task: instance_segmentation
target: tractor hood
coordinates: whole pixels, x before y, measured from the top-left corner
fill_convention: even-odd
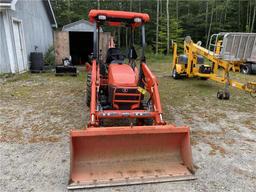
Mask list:
[[[108,80],[110,85],[118,87],[132,87],[137,86],[138,80],[138,74],[137,69],[136,67],[134,71],[129,64],[111,64],[109,65],[108,76]]]

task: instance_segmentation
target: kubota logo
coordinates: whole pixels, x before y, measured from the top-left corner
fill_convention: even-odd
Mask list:
[[[128,91],[128,89],[122,89],[123,94],[124,93],[127,93]]]

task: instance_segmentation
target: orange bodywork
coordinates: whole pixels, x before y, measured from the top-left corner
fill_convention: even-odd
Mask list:
[[[90,68],[91,73],[90,110],[90,115],[86,130],[72,130],[70,134],[71,138],[70,147],[71,152],[69,189],[82,188],[88,188],[110,186],[173,181],[194,179],[192,157],[190,142],[190,132],[188,126],[177,127],[171,124],[167,124],[163,119],[157,78],[152,73],[144,61],[141,59],[140,68],[140,79],[137,67],[133,68],[127,64],[108,64],[108,74],[104,76],[100,71],[100,65],[95,57]],[[131,19],[135,17],[141,17],[146,23],[149,19],[148,14],[133,13],[117,11],[93,10],[89,13],[90,21],[94,22],[95,17],[101,14],[109,17]],[[136,120],[144,122],[149,119],[153,120],[153,123],[149,125],[137,123],[124,126],[119,126],[105,127],[101,126],[101,122],[108,119],[114,121],[117,119],[123,119]],[[101,107],[100,98],[100,91],[108,90],[109,100],[111,100],[111,108],[105,108]],[[146,108],[141,106],[144,95],[146,91],[150,99],[150,107]]]
[[[144,80],[145,88],[148,91],[152,98],[152,100],[154,104],[154,111],[150,112],[146,110],[140,110],[139,113],[135,113],[135,111],[131,111],[131,113],[126,111],[109,110],[105,111],[104,110],[100,111],[96,111],[97,99],[96,95],[96,91],[100,85],[101,80],[97,68],[96,60],[93,60],[92,64],[91,81],[91,101],[90,110],[91,108],[90,117],[90,121],[88,125],[90,127],[98,127],[100,118],[108,118],[110,117],[114,119],[115,118],[145,118],[152,117],[155,121],[155,123],[159,125],[163,125],[167,123],[162,119],[162,107],[160,101],[160,97],[158,89],[158,85],[156,77],[154,76],[145,63],[144,62],[141,66],[145,76],[145,82]],[[133,76],[132,80],[128,78],[128,82],[133,82],[135,78]],[[113,79],[107,82],[113,82],[114,84]],[[121,87],[127,88],[128,87],[122,86]],[[123,71],[127,71],[125,70],[120,70]],[[124,65],[119,65],[122,66]],[[131,115],[134,114],[136,115]]]
[[[120,11],[104,10],[91,10],[89,13],[89,19],[92,23],[96,22],[96,20],[95,18],[99,15],[103,15],[109,18],[114,19],[129,19],[140,18],[143,20],[143,24],[144,23],[149,22],[150,18],[148,14],[144,13],[128,12],[124,11]],[[122,22],[118,21],[112,22],[114,21],[109,21],[108,24],[110,26],[120,26]],[[142,23],[133,23],[132,25],[135,27],[137,27],[141,25]]]
[[[131,68],[130,65],[124,64],[111,64],[109,65],[108,74],[108,81],[110,85],[122,87],[133,87],[137,86],[138,80],[138,73],[137,69],[136,71]]]

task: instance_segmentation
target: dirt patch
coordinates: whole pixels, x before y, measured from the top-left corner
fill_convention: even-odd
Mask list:
[[[1,77],[0,86],[0,133],[1,151],[0,155],[1,161],[0,184],[2,191],[66,191],[69,175],[69,133],[71,129],[81,129],[85,127],[88,119],[88,111],[85,104],[85,75],[82,71],[78,77],[55,77],[52,73],[38,74],[25,74],[7,77]],[[179,191],[220,191],[245,191],[254,192],[256,187],[255,174],[256,145],[255,118],[256,114],[254,100],[247,94],[239,90],[231,89],[231,99],[227,101],[216,100],[216,93],[223,85],[210,81],[203,81],[195,79],[183,80],[174,80],[170,77],[168,60],[160,58],[152,62],[150,67],[154,69],[159,81],[159,87],[164,114],[164,118],[169,122],[178,126],[187,125],[191,127],[191,141],[197,180],[191,181],[178,182],[107,188],[103,189],[85,190],[90,192],[107,191]]]
[[[31,143],[44,142],[56,142],[60,141],[60,138],[54,136],[44,137],[36,136],[38,137],[33,137],[27,142]]]
[[[209,154],[210,155],[216,155],[217,151],[218,152],[222,155],[223,158],[225,156],[226,152],[226,150],[222,147],[216,144],[209,142],[208,143],[211,147],[212,149]]]

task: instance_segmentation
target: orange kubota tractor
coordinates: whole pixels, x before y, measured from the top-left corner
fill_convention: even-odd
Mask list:
[[[71,161],[69,189],[86,188],[159,182],[194,179],[192,158],[190,142],[190,132],[188,126],[176,127],[175,125],[167,124],[163,119],[157,80],[146,64],[146,60],[144,55],[145,41],[145,29],[144,24],[149,21],[149,14],[119,11],[95,10],[89,11],[89,19],[94,25],[94,49],[90,75],[87,81],[87,103],[90,109],[90,120],[86,129],[82,130],[71,130]],[[109,48],[105,62],[100,61],[99,56],[99,44],[100,26],[105,25],[112,26],[123,26],[130,29],[130,44],[128,52],[128,60],[125,64],[124,56],[118,48]],[[138,68],[135,63],[137,55],[133,45],[134,37],[134,30],[141,27],[142,43],[142,51],[139,66]],[[127,119],[131,121],[125,126],[121,126],[103,127],[102,124],[108,119]]]

